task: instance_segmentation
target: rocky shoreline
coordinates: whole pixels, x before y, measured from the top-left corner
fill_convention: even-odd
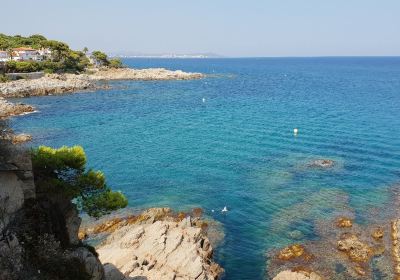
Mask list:
[[[5,119],[5,118],[24,114],[34,112],[34,107],[26,104],[18,103],[13,103],[8,101],[1,97],[0,98],[0,119]]]
[[[213,250],[211,243],[207,235],[208,223],[201,218],[202,210],[198,208],[189,213],[174,213],[168,208],[151,208],[138,215],[131,215],[120,217],[106,218],[99,222],[89,225],[83,225],[80,230],[80,238],[88,239],[102,236],[103,241],[95,247],[100,260],[104,264],[106,280],[141,279],[155,280],[162,279],[190,279],[205,280],[218,279],[223,270],[219,265],[212,260]]]
[[[21,98],[35,96],[57,95],[67,93],[87,91],[93,91],[99,89],[109,88],[104,82],[108,81],[123,80],[148,81],[173,80],[180,80],[199,79],[205,76],[200,73],[189,73],[178,70],[174,71],[161,68],[138,69],[124,68],[113,69],[107,68],[105,69],[94,69],[88,70],[88,73],[76,75],[74,74],[48,74],[38,79],[26,80],[26,79],[8,82],[4,83],[0,83],[0,119],[19,115],[32,112],[35,110],[33,106],[19,103],[15,104],[6,100],[8,98]]]
[[[173,71],[160,68],[141,69],[141,70],[126,68],[118,69],[101,69],[89,70],[90,74],[49,74],[39,79],[10,81],[5,83],[0,83],[0,97],[7,98],[17,98],[35,96],[39,96],[68,93],[78,91],[89,91],[106,87],[101,81],[124,80],[149,81],[152,80],[180,80],[199,79],[205,76],[199,73],[189,73],[179,70]]]

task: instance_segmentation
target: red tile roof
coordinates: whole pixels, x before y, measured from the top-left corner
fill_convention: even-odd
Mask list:
[[[35,49],[23,47],[20,47],[18,48],[14,48],[13,51],[38,51]]]

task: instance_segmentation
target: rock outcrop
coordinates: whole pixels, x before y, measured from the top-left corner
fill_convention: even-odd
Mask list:
[[[146,211],[140,215],[127,217],[123,219],[118,218],[84,230],[81,236],[89,236],[93,234],[108,233],[109,235],[101,244],[96,247],[101,262],[105,264],[107,279],[121,279],[121,272],[124,276],[136,279],[142,279],[137,277],[150,280],[177,279],[195,279],[199,280],[212,279],[217,279],[223,271],[219,265],[212,261],[213,249],[201,225],[200,218],[194,218],[190,216],[174,215],[169,208],[154,208]]]
[[[0,145],[2,145],[0,152],[0,228],[0,232],[4,229],[13,218],[13,217],[23,206],[26,200],[35,198],[35,189],[32,170],[32,166],[29,152],[15,148],[13,148],[10,152],[7,147],[6,141],[0,139]]]
[[[98,71],[88,77],[91,79],[96,80],[180,80],[199,79],[204,77],[204,75],[199,73],[190,73],[184,72],[180,70],[173,71],[162,68],[136,69],[126,68],[119,68],[115,69],[105,69]]]
[[[71,280],[87,279],[96,280],[104,280],[104,272],[103,267],[97,256],[95,251],[88,246],[84,246],[77,238],[80,222],[76,208],[70,201],[56,199],[44,193],[39,193],[35,187],[30,152],[20,147],[13,145],[2,135],[7,129],[4,123],[0,121],[0,264],[0,280],[38,279]]]
[[[84,75],[62,74],[63,75],[52,74],[38,79],[26,80],[22,80],[12,81],[4,83],[0,83],[0,97],[9,98],[19,97],[38,96],[54,94],[60,94],[70,92],[78,91],[95,89],[97,87]]]
[[[4,98],[0,97],[0,119],[4,119],[5,118],[19,115],[32,112],[34,111],[34,107],[32,106],[20,103],[13,103],[5,100]]]
[[[173,71],[161,68],[140,69],[121,68],[117,69],[97,69],[91,74],[49,74],[39,79],[11,81],[4,83],[0,83],[0,97],[9,98],[35,96],[52,95],[80,91],[88,91],[108,87],[103,83],[99,83],[99,81],[122,80],[185,80],[202,78],[205,75],[198,73],[189,73],[179,70]]]

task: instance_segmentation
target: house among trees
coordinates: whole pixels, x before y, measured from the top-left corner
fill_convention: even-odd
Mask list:
[[[1,51],[0,49],[0,63],[2,62],[6,62],[10,60],[9,56],[7,51]]]
[[[0,62],[5,62],[13,60],[14,61],[41,61],[45,60],[50,59],[52,54],[51,50],[47,48],[43,48],[38,50],[32,48],[22,47],[18,47],[20,48],[15,48],[6,51],[0,50]]]
[[[12,49],[13,53],[12,52],[12,57],[11,59],[15,61],[40,61],[43,59],[42,55],[40,55],[39,51],[35,49],[23,47],[18,47],[20,48],[16,48]]]

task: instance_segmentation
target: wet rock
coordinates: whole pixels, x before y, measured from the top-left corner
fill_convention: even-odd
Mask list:
[[[277,257],[281,260],[288,261],[293,259],[298,258],[304,255],[305,254],[305,250],[303,246],[299,244],[296,244],[286,247],[280,251],[279,252]]]
[[[379,228],[374,229],[371,235],[374,239],[378,241],[382,240],[383,236],[384,236],[384,232],[382,228],[381,227],[377,227]]]
[[[342,235],[340,239],[337,243],[337,249],[343,252],[345,252],[349,259],[355,262],[364,262],[364,263],[369,261],[373,254],[373,252],[372,248],[365,243],[359,240],[359,238],[354,234],[353,234],[346,233]]]
[[[338,218],[336,223],[337,227],[342,228],[351,228],[353,224],[351,219],[345,217],[341,217],[339,218]]]

